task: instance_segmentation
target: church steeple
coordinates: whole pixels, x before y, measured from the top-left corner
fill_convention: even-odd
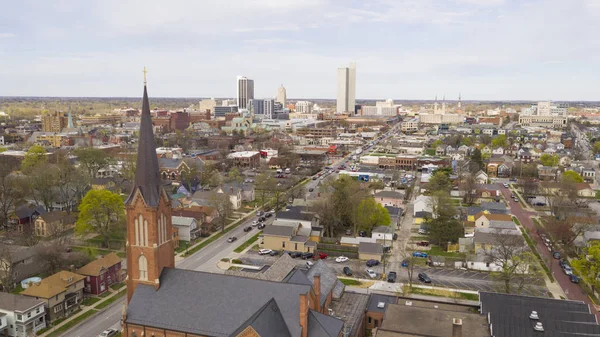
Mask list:
[[[144,89],[142,107],[142,111],[137,158],[137,164],[134,185],[130,195],[126,201],[127,227],[126,254],[127,258],[127,298],[128,304],[137,287],[141,285],[153,287],[157,290],[160,286],[160,276],[164,268],[174,268],[174,250],[171,201],[161,185],[158,162],[150,113],[145,76],[144,77]]]
[[[71,106],[69,103],[68,112],[68,123],[67,128],[71,130],[75,128],[74,127],[72,116],[71,110]]]

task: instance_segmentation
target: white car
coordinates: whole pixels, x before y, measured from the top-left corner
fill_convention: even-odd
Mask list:
[[[349,258],[348,258],[344,256],[340,256],[338,257],[337,257],[335,261],[338,263],[341,263],[349,261]]]
[[[503,185],[506,189],[507,188],[509,187],[508,183],[504,183]]]
[[[418,234],[427,234],[427,231],[424,229],[419,229],[418,232]]]
[[[112,337],[116,335],[118,331],[114,329],[108,329],[102,332],[102,333],[97,336],[99,337]]]
[[[373,279],[377,277],[377,274],[371,269],[367,269],[366,272],[369,277]]]
[[[257,226],[258,225],[258,221],[256,220],[255,219],[252,223],[252,226]]]
[[[273,251],[269,249],[260,249],[258,253],[260,254],[258,255],[266,255],[271,253]]]

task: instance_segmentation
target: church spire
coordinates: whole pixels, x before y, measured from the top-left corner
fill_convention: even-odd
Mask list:
[[[144,86],[142,111],[137,156],[136,168],[134,185],[130,195],[126,202],[128,204],[132,202],[135,194],[138,188],[147,206],[155,207],[159,204],[161,186],[160,185],[160,178],[158,162],[149,105],[146,83],[146,70],[144,67]]]
[[[68,123],[67,128],[70,129],[74,129],[74,126],[72,116],[71,110],[71,106],[69,103],[68,110]]]

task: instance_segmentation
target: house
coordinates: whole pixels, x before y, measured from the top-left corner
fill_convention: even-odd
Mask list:
[[[576,301],[543,297],[524,296],[511,294],[484,292],[480,292],[479,296],[481,317],[485,318],[485,323],[493,333],[494,337],[534,337],[552,335],[574,336],[579,334],[589,336],[600,335],[600,327],[597,322],[595,311],[582,301]]]
[[[505,151],[504,148],[500,147],[499,147],[492,149],[492,155],[504,155]]]
[[[41,280],[39,283],[33,283],[20,294],[42,300],[44,304],[47,316],[46,320],[50,322],[54,320],[68,316],[79,309],[81,301],[83,300],[83,292],[86,276],[67,271],[61,271]]]
[[[0,336],[28,337],[37,335],[37,331],[45,328],[46,324],[44,302],[36,299],[4,292],[0,292]]]
[[[498,236],[497,237],[498,230],[489,228],[476,228],[474,236],[474,247],[476,254],[486,250],[491,250],[497,244]],[[509,229],[507,230],[501,230],[502,234],[510,235],[514,235],[518,237],[518,240],[522,240],[523,248],[526,244],[521,234],[520,230],[516,229]]]
[[[362,260],[374,260],[381,261],[383,254],[383,244],[378,243],[361,242],[358,247],[359,259]]]
[[[222,187],[218,187],[210,191],[200,190],[196,191],[192,196],[192,204],[198,206],[212,206],[212,200],[217,196],[225,194],[229,196],[229,198],[234,210],[241,208],[242,204],[242,193],[241,189],[235,189],[231,187],[224,189]]]
[[[207,236],[215,230],[216,230],[216,225],[214,222],[218,217],[218,215],[215,208],[210,206],[191,206],[189,207],[177,207],[173,209],[172,213],[174,216],[191,217],[197,220],[200,228],[200,236]]]
[[[19,233],[23,233],[28,232],[33,230],[32,226],[38,216],[46,212],[44,207],[31,204],[27,204],[16,207],[14,213],[10,217],[9,224],[16,228]]]
[[[557,167],[552,167],[548,166],[538,165],[537,167],[538,175],[540,180],[552,181],[556,179],[558,171]]]
[[[594,168],[588,167],[582,167],[581,172],[581,176],[583,177],[584,181],[590,183],[594,183],[596,179],[596,173]]]
[[[179,158],[168,158],[162,157],[158,159],[160,173],[161,179],[166,180],[179,181],[183,172],[191,169],[183,159]]]
[[[393,239],[394,231],[391,226],[377,226],[372,230],[372,234],[371,237],[377,239],[379,243],[379,241],[385,242],[389,245],[391,243]]]
[[[0,266],[2,266],[0,272],[5,273],[7,272],[13,275],[1,275],[7,279],[7,280],[11,278],[14,286],[23,280],[43,272],[46,266],[39,260],[38,249],[36,246],[31,247],[27,246],[10,245],[2,244],[0,247]],[[4,266],[11,266],[9,270],[5,270]]]
[[[374,194],[374,197],[377,202],[383,206],[389,206],[398,207],[402,205],[403,195],[403,194],[397,191],[387,191],[383,190],[378,192]]]
[[[35,235],[43,237],[51,237],[57,235],[74,228],[75,222],[75,218],[69,215],[63,211],[56,210],[50,212],[44,213],[38,216],[35,220],[34,227]]]
[[[441,145],[440,145],[436,147],[435,153],[437,156],[441,156],[445,155],[445,148]]]
[[[291,223],[293,224],[298,223],[305,227],[312,228],[310,227],[318,226],[318,220],[313,213],[305,211],[306,207],[296,206],[290,206],[292,207],[287,207],[285,211],[280,211],[275,214],[275,221],[282,223]]]
[[[84,292],[95,295],[99,295],[109,290],[110,285],[122,282],[124,278],[123,272],[121,267],[122,259],[114,253],[110,253],[105,256],[99,258],[78,269],[76,273],[85,276],[84,283]]]
[[[508,222],[513,223],[512,217],[507,214],[491,214],[487,211],[483,211],[475,215],[475,228],[491,228],[490,223],[495,221],[502,222]]]
[[[195,240],[200,237],[201,231],[200,227],[198,225],[198,221],[192,217],[172,216],[172,225],[178,229],[179,240],[181,240],[190,242]]]
[[[531,152],[527,150],[523,149],[519,149],[521,150],[518,150],[517,155],[518,160],[525,163],[530,163],[533,161],[533,157]]]
[[[284,250],[302,252],[314,252],[317,246],[317,242],[311,241],[310,236],[312,231],[311,227],[306,227],[299,223],[295,224],[283,225],[267,225],[263,230],[263,242],[259,245],[263,248],[274,250]]]
[[[456,151],[464,156],[468,156],[470,154],[471,148],[469,146],[465,145],[461,145]]]
[[[401,207],[384,206],[388,212],[389,216],[390,214],[391,222],[392,226],[397,226],[400,224],[400,220],[404,212],[404,211]]]
[[[235,191],[237,193],[238,189],[241,194],[241,200],[244,202],[251,202],[255,200],[255,185],[251,183],[227,183],[222,185],[223,190]]]
[[[493,214],[503,214],[507,213],[507,209],[505,204],[502,202],[481,202],[480,205],[481,208],[488,211]]]
[[[484,171],[480,170],[475,174],[475,180],[476,184],[487,184],[488,180],[488,176]]]
[[[595,191],[591,187],[589,183],[574,183],[574,187],[577,191],[577,195],[580,197],[595,197]],[[550,194],[555,194],[561,192],[561,184],[557,182],[543,182],[540,184],[543,190]]]
[[[489,146],[484,146],[484,147],[480,149],[482,155],[486,156],[490,156],[492,155],[492,151]]]
[[[500,188],[497,186],[493,184],[477,184],[475,187],[478,196],[482,198],[496,198],[500,196],[501,196]]]

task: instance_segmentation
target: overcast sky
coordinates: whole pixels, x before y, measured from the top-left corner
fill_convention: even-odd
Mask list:
[[[156,97],[234,97],[236,75],[243,75],[255,80],[256,98],[275,96],[279,85],[283,83],[290,98],[336,98],[336,69],[354,60],[357,64],[357,98],[433,99],[435,95],[455,100],[461,91],[463,99],[600,100],[600,0],[223,0],[214,1],[142,0],[56,1],[20,0],[3,2],[0,11],[0,96],[141,96],[144,65],[148,67],[149,94]]]

